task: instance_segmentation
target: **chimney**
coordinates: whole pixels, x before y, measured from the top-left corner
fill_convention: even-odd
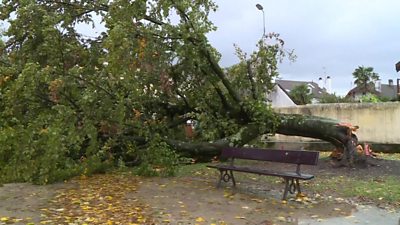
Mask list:
[[[326,89],[329,94],[331,93],[332,89],[331,90],[332,86],[331,88],[332,84],[332,81],[330,76],[327,76],[326,81]]]
[[[375,90],[379,92],[382,92],[381,84],[381,80],[376,80],[375,85]]]
[[[400,79],[397,79],[397,95],[400,96]]]
[[[393,86],[393,81],[394,80],[390,79],[388,81],[390,87]]]
[[[395,64],[396,72],[400,72],[400,61]]]
[[[318,85],[322,90],[324,88],[324,84],[323,79],[322,77],[319,77],[318,81]]]

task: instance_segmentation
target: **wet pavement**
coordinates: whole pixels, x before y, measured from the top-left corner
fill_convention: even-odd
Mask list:
[[[395,210],[381,209],[375,206],[371,206],[359,205],[354,210],[350,216],[342,217],[336,217],[325,219],[305,219],[298,221],[298,225],[356,225],[354,224],[361,225],[400,225],[400,210]]]
[[[384,209],[369,205],[360,205],[355,202],[340,198],[327,198],[320,196],[311,196],[300,201],[291,199],[286,202],[279,200],[282,192],[250,183],[240,185],[237,189],[226,188],[216,189],[214,183],[199,179],[187,178],[137,178],[138,191],[125,191],[126,199],[140,198],[141,202],[146,203],[146,209],[145,214],[158,221],[156,224],[204,224],[267,225],[271,224],[282,225],[388,225],[399,225],[400,209]],[[12,217],[22,220],[13,224],[25,224],[29,222],[40,225],[42,208],[46,208],[56,192],[69,189],[76,186],[70,182],[53,185],[39,186],[27,184],[7,184],[0,188],[0,225],[9,223]]]

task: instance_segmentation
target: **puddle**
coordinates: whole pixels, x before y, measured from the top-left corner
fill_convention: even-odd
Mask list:
[[[375,225],[379,224],[390,225],[400,225],[400,211],[391,211],[378,208],[374,206],[363,206],[361,205],[354,209],[354,212],[350,216],[342,217],[336,217],[324,219],[303,219],[298,222],[298,225],[341,225],[355,225],[353,224],[362,225]]]

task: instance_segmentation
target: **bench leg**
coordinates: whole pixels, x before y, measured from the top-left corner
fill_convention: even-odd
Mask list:
[[[228,173],[228,170],[220,169],[219,172],[220,172],[220,176],[217,184],[217,188],[219,188],[221,185],[221,181],[228,182],[231,180],[232,180],[233,185],[235,188],[236,184],[235,179],[233,175],[233,171],[231,170],[230,169]]]
[[[282,200],[286,200],[288,192],[291,192],[289,193],[294,194],[297,190],[298,195],[301,194],[300,183],[299,184],[299,179],[289,178],[284,178],[285,182],[285,187],[283,196]]]
[[[223,180],[223,173],[227,171],[223,170],[220,169],[219,172],[220,172],[220,176],[218,181],[217,183],[217,187],[218,189],[221,185],[221,181]]]
[[[234,188],[236,185],[235,179],[233,173],[233,172],[234,171],[230,170],[230,176],[232,180],[233,186]]]
[[[300,196],[301,192],[300,186],[299,179],[296,179],[295,182],[296,187],[298,195],[299,194]]]
[[[290,183],[289,185],[291,179],[289,178],[284,178],[285,182],[285,187],[282,200],[286,200],[287,199],[287,195],[289,191],[290,187]]]

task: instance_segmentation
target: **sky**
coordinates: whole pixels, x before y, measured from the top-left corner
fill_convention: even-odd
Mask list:
[[[286,49],[293,50],[297,58],[295,62],[285,61],[279,65],[280,78],[286,80],[309,81],[318,82],[319,78],[331,77],[332,91],[339,95],[345,95],[354,85],[352,73],[359,66],[373,67],[375,72],[379,74],[382,84],[388,84],[388,79],[393,79],[395,83],[400,76],[395,70],[395,65],[400,59],[400,0],[395,0],[214,0],[219,6],[218,10],[210,15],[210,18],[218,28],[215,32],[210,33],[208,37],[211,43],[222,55],[221,64],[225,67],[231,66],[239,61],[235,54],[234,44],[238,45],[244,51],[250,53],[254,50],[257,42],[263,35],[263,12],[256,8],[256,4],[261,4],[264,9],[266,33],[272,32],[279,33],[284,41]],[[81,31],[88,29],[86,25],[82,25]],[[103,30],[97,27],[97,34]],[[1,26],[7,27],[5,23]]]
[[[209,17],[219,29],[208,35],[210,41],[222,55],[221,65],[229,66],[238,62],[233,45],[236,44],[245,51],[250,53],[255,49],[255,45],[262,36],[263,32],[263,13],[256,8],[256,4],[260,4],[264,7],[266,33],[273,32],[279,33],[284,41],[287,49],[293,49],[297,57],[296,62],[285,61],[279,66],[280,78],[285,80],[314,81],[318,83],[319,76],[324,79],[329,75],[332,79],[332,91],[339,95],[344,95],[352,88],[353,78],[352,74],[358,66],[373,67],[375,72],[379,74],[382,84],[388,84],[388,79],[397,80],[400,76],[395,70],[395,65],[400,59],[400,0],[395,0],[295,0],[214,0],[219,6],[218,10]]]

